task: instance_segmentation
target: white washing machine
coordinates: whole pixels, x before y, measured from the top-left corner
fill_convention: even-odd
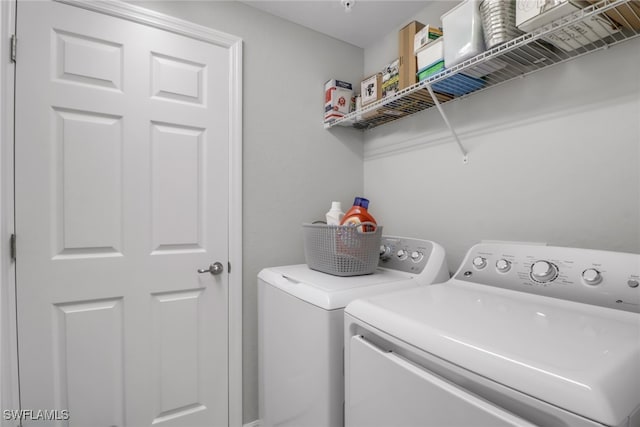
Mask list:
[[[458,272],[446,283],[357,300],[348,305],[345,311],[345,415],[347,427],[476,426],[597,426],[640,427],[640,255],[580,249],[495,243],[482,243],[471,248]]]
[[[261,426],[322,427],[338,427],[344,424],[343,404],[344,400],[343,347],[344,307],[355,298],[445,281],[449,278],[444,249],[439,245],[430,241],[387,236],[383,236],[379,266],[373,274],[353,277],[339,277],[311,270],[304,264],[263,269],[258,275],[259,341],[259,406]]]

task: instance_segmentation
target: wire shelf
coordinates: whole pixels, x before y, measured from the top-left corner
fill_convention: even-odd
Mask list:
[[[365,129],[370,129],[435,106],[436,102],[429,93],[428,86],[432,88],[438,103],[445,103],[454,99],[467,96],[543,69],[640,36],[640,0],[601,0],[589,6],[498,46],[400,91],[394,95],[375,102],[325,125],[326,129],[337,125]],[[576,24],[593,30],[575,38]],[[598,37],[588,36],[597,33]]]

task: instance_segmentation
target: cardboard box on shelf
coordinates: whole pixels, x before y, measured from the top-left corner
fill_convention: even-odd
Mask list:
[[[605,14],[607,16],[618,24],[627,29],[636,30],[640,30],[640,1],[636,0],[632,0],[615,8],[608,10]],[[591,4],[600,2],[602,0],[588,0]]]
[[[440,37],[442,37],[443,33],[441,28],[437,28],[431,25],[427,25],[422,29],[415,34],[414,39],[414,53],[417,53],[424,46]]]
[[[371,103],[381,99],[382,85],[382,76],[381,72],[369,77],[362,81],[361,86],[361,103],[363,107]]]
[[[397,58],[396,60],[387,65],[382,72],[382,79],[381,83],[382,93],[382,98],[394,95],[399,91],[399,61]]]
[[[324,121],[327,122],[339,119],[350,112],[352,108],[353,91],[351,83],[335,79],[331,79],[325,83],[325,104]]]
[[[416,83],[417,63],[414,51],[414,41],[416,33],[424,28],[425,25],[416,21],[412,21],[399,31],[399,91]]]

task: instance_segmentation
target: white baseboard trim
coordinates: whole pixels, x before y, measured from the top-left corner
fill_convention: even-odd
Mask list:
[[[260,420],[255,420],[251,422],[243,425],[243,427],[259,427],[260,425]]]

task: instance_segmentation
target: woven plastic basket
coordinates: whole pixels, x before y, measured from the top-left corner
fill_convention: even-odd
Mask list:
[[[378,263],[382,231],[382,226],[376,226],[375,231],[367,232],[362,232],[363,226],[341,226],[318,224],[303,224],[304,247],[306,262],[311,269],[338,276],[353,276],[370,274],[374,272]]]

